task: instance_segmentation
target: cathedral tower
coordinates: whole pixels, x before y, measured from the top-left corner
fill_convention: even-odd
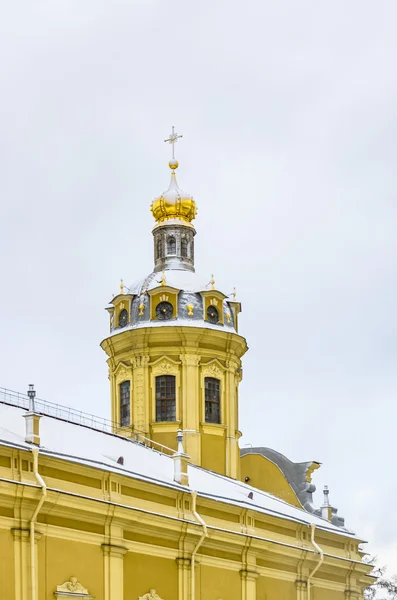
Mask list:
[[[238,389],[241,378],[241,359],[247,349],[246,340],[238,334],[238,315],[241,310],[240,304],[217,288],[213,276],[209,284],[196,275],[194,265],[194,237],[196,232],[192,223],[197,211],[194,199],[178,187],[175,174],[178,164],[174,156],[174,145],[179,136],[173,132],[166,141],[172,143],[171,180],[168,189],[152,202],[151,210],[156,222],[153,229],[154,253],[154,271],[127,289],[121,286],[120,293],[112,299],[108,311],[110,315],[110,335],[100,344],[108,356],[109,373],[111,386],[111,409],[114,428],[117,433],[143,440],[148,438],[175,450],[177,429],[185,431],[185,450],[194,463],[234,478],[239,476],[240,454],[238,440],[241,434],[238,429]]]

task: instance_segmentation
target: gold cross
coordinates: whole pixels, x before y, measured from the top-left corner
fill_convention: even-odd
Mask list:
[[[170,142],[168,143],[172,144],[172,157],[173,161],[175,159],[174,150],[175,143],[176,143],[178,139],[183,137],[182,135],[178,135],[175,131],[174,126],[172,126],[172,133],[170,134],[168,139],[164,140],[164,142]]]

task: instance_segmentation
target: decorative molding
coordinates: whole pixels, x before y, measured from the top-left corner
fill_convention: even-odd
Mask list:
[[[160,362],[152,366],[152,372],[154,376],[171,374],[175,376],[178,372],[178,366],[167,358],[163,358]]]
[[[224,370],[218,362],[219,361],[214,361],[209,364],[208,363],[202,366],[202,373],[204,377],[208,377],[206,376],[213,377],[219,379],[223,379],[224,374]]]
[[[194,305],[192,304],[188,304],[187,303],[186,308],[188,311],[188,316],[194,316]]]
[[[54,594],[57,599],[66,598],[64,597],[73,598],[78,598],[93,599],[95,596],[90,595],[87,589],[82,586],[78,581],[76,577],[72,576],[69,580],[58,586]]]
[[[150,591],[142,596],[139,597],[139,600],[162,600],[158,594],[157,594],[155,589],[150,589]]]

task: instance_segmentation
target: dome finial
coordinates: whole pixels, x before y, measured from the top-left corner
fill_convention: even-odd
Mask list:
[[[172,131],[170,135],[169,133],[169,138],[163,141],[170,143],[172,146],[172,158],[169,162],[169,167],[174,171],[178,166],[178,162],[175,158],[175,144],[179,138],[181,138],[184,136],[176,134],[174,126],[172,126]]]

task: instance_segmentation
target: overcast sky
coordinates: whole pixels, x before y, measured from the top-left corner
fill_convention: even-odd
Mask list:
[[[351,528],[370,542],[368,549],[397,573],[396,449],[397,353],[396,141],[397,137],[397,4],[393,1],[253,1],[83,0],[36,1],[0,2],[0,148],[1,386],[24,392],[33,381],[40,397],[108,417],[110,412],[106,359],[98,344],[108,333],[108,315],[103,309],[118,288],[120,276],[128,284],[152,271],[151,200],[168,186],[170,147],[163,143],[173,124],[184,137],[177,145],[178,181],[197,200],[196,268],[205,276],[213,273],[225,293],[236,286],[243,309],[239,330],[248,340],[240,402],[241,444],[272,446],[295,461],[316,459],[324,464],[314,476],[319,504],[323,484],[330,485],[330,498]]]

